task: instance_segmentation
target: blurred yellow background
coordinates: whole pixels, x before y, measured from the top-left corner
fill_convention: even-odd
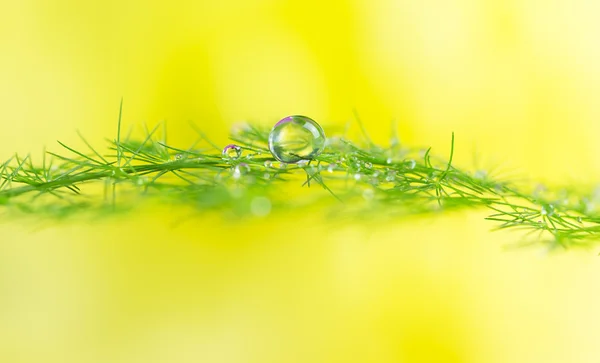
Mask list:
[[[388,142],[392,120],[397,122],[402,143],[432,146],[439,153],[448,152],[450,132],[457,134],[456,161],[470,168],[474,153],[491,163],[501,162],[525,176],[553,184],[592,183],[600,176],[598,133],[600,81],[600,2],[584,0],[274,1],[117,1],[3,0],[0,11],[0,161],[15,152],[40,154],[43,144],[56,151],[55,140],[75,142],[77,128],[96,145],[115,135],[119,100],[125,98],[125,126],[168,121],[171,144],[186,146],[190,139],[188,121],[192,120],[219,143],[225,143],[230,126],[242,120],[269,125],[289,114],[306,114],[330,128],[349,122],[356,108],[377,142]],[[233,224],[211,214],[172,228],[181,211],[158,207],[130,217],[89,223],[46,224],[33,218],[0,223],[0,362],[598,362],[600,271],[595,253],[570,252],[547,256],[536,250],[503,251],[502,246],[519,235],[487,232],[492,225],[482,221],[485,213],[477,212],[399,221],[389,224],[326,222],[298,213]]]

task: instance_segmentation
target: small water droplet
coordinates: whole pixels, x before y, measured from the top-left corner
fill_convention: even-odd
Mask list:
[[[392,170],[389,170],[387,174],[385,179],[387,180],[385,181],[391,182],[395,180],[396,176],[396,172]]]
[[[272,205],[270,199],[266,197],[254,197],[251,202],[250,207],[251,213],[256,216],[261,217],[268,215],[271,211]]]
[[[337,165],[334,163],[332,163],[328,165],[327,170],[330,173],[334,173],[332,172],[336,169]]]
[[[175,158],[176,160],[180,160],[183,159],[183,154],[179,154],[181,153],[177,154],[176,153]]]
[[[577,217],[577,222],[582,223],[582,217],[580,216]]]
[[[391,164],[393,160],[391,159],[393,158],[387,158],[386,160],[386,164]]]
[[[304,168],[308,165],[309,161],[310,160],[301,160],[296,163],[300,168]]]
[[[290,116],[281,120],[274,126],[269,135],[269,148],[274,157],[280,161],[287,163],[296,163],[304,159],[313,159],[321,153],[325,147],[326,139],[324,131],[320,125],[315,121],[305,116]]]
[[[547,216],[551,216],[554,215],[554,206],[553,204],[549,204],[547,205],[543,205],[541,208],[541,215]]]
[[[267,168],[273,168],[273,162],[270,160],[266,160],[264,163],[264,167]]]
[[[367,169],[372,169],[373,165],[371,162],[365,162],[364,167]]]
[[[251,170],[249,165],[245,163],[241,163],[237,165],[236,165],[233,172],[233,177],[234,179],[238,179],[242,176],[241,175],[248,173]]]
[[[271,174],[267,172],[266,171],[263,175],[263,177],[265,180],[269,180],[271,178]]]
[[[224,157],[231,159],[236,159],[240,157],[242,152],[241,148],[238,146],[234,144],[230,144],[226,146],[225,147],[222,153]]]
[[[407,162],[408,166],[409,169],[413,170],[416,166],[416,161],[411,159]]]
[[[357,182],[358,181],[361,179],[362,175],[360,173],[356,173],[354,176],[354,178]]]
[[[483,170],[477,170],[474,174],[473,178],[474,177],[476,179],[483,180],[487,178],[487,171]]]

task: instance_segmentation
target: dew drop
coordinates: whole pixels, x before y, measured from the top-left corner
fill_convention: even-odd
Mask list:
[[[554,206],[553,204],[549,204],[547,205],[543,205],[541,208],[541,212],[540,210],[541,215],[547,216],[551,216],[554,215]]]
[[[322,152],[325,146],[326,140],[325,134],[323,129],[316,121],[304,116],[290,116],[281,120],[274,126],[269,135],[269,148],[274,157],[280,161],[286,163],[296,163],[302,160],[309,160],[314,158]]]
[[[360,173],[356,173],[354,176],[354,178],[357,182],[358,181],[361,179],[362,175]]]
[[[273,168],[273,162],[270,160],[268,160],[264,162],[264,167],[267,168]]]
[[[233,177],[234,179],[238,179],[242,176],[241,175],[248,173],[250,170],[250,168],[248,164],[244,163],[240,163],[240,164],[235,166],[233,173]]]
[[[390,170],[387,174],[386,178],[385,179],[386,181],[391,182],[395,180],[396,176],[396,172],[392,170]]]
[[[577,222],[580,223],[582,223],[582,217],[580,216],[577,217]]]
[[[308,165],[309,161],[307,160],[301,160],[297,162],[298,167],[303,168],[304,168]]]
[[[230,144],[226,146],[225,147],[222,153],[224,157],[231,159],[236,159],[240,157],[242,152],[241,148],[238,146],[234,144]]]
[[[416,161],[411,159],[407,162],[408,166],[409,169],[412,170],[416,167]]]
[[[181,160],[183,157],[183,155],[181,154],[176,154],[175,157],[176,160]]]
[[[328,165],[327,170],[329,173],[333,173],[337,166],[335,163],[332,163]]]
[[[373,165],[371,162],[365,162],[364,167],[367,169],[372,169]]]
[[[486,179],[488,174],[486,170],[477,170],[474,174],[474,178],[477,179],[482,180]]]
[[[391,164],[392,162],[392,158],[387,158],[386,160],[386,164]]]

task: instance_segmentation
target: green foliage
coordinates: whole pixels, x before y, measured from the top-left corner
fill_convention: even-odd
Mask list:
[[[492,172],[479,171],[472,173],[458,169],[452,163],[454,152],[454,134],[448,160],[433,156],[430,149],[423,152],[394,143],[388,147],[378,146],[371,141],[361,124],[366,141],[362,145],[340,137],[331,137],[324,152],[313,160],[287,165],[277,162],[268,151],[268,130],[250,125],[230,137],[243,150],[240,157],[223,157],[220,146],[216,145],[197,129],[198,139],[191,147],[184,149],[169,145],[157,136],[158,125],[141,139],[121,138],[121,120],[116,140],[110,141],[107,153],[98,151],[80,135],[88,150],[80,151],[60,142],[63,153],[45,152],[40,166],[34,163],[29,155],[23,158],[16,155],[0,165],[0,210],[6,215],[25,213],[55,217],[69,217],[83,212],[109,214],[138,208],[146,200],[169,204],[193,206],[198,211],[219,210],[234,216],[264,216],[270,213],[284,212],[290,208],[310,208],[316,206],[337,218],[341,216],[379,219],[428,214],[460,209],[486,208],[492,212],[487,219],[496,223],[496,229],[523,230],[523,243],[546,243],[551,247],[588,246],[598,241],[600,236],[600,215],[596,206],[600,201],[600,190],[586,192],[580,189],[572,188],[551,192],[540,186],[529,188],[516,185]],[[310,193],[297,194],[298,186],[311,187]]]

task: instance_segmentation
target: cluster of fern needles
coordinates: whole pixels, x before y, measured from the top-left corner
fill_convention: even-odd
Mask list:
[[[201,211],[217,209],[241,216],[245,215],[262,217],[289,208],[308,208],[315,203],[325,203],[321,209],[335,211],[335,215],[386,216],[392,218],[408,215],[438,213],[449,210],[472,208],[488,209],[490,213],[487,219],[496,223],[495,228],[524,230],[523,241],[548,243],[552,247],[588,246],[600,240],[600,215],[595,204],[600,203],[600,192],[562,189],[553,193],[541,187],[519,186],[488,173],[463,171],[453,166],[454,134],[448,159],[434,157],[429,149],[425,151],[405,147],[396,143],[388,147],[378,146],[369,140],[359,144],[341,137],[330,138],[323,153],[314,159],[288,165],[277,162],[268,150],[268,130],[250,125],[232,135],[232,139],[240,149],[240,155],[223,155],[221,146],[215,145],[197,128],[199,144],[183,149],[167,144],[157,136],[158,126],[139,139],[121,136],[121,118],[116,140],[110,140],[106,153],[95,148],[80,135],[88,150],[77,150],[63,143],[61,153],[45,152],[40,163],[34,163],[31,157],[14,156],[0,164],[0,212],[6,214],[30,213],[61,217],[88,212],[136,208],[140,198],[156,199],[163,203],[187,204]],[[298,197],[291,190],[300,185],[310,188],[310,198]]]

